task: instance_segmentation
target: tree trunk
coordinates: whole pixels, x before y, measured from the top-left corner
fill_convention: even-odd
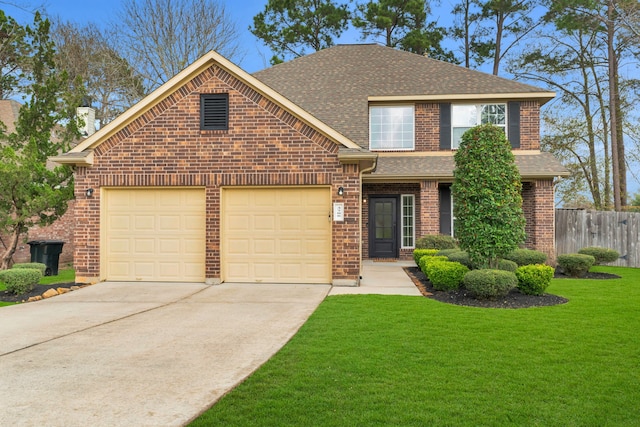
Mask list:
[[[20,227],[15,227],[13,231],[10,236],[10,241],[2,255],[2,258],[0,264],[0,270],[4,270],[10,268],[13,263],[13,256],[16,251],[20,236]]]
[[[614,200],[614,211],[621,211],[620,165],[619,160],[619,152],[617,135],[618,121],[617,115],[618,109],[616,96],[617,92],[615,73],[616,69],[614,61],[615,55],[614,43],[615,33],[613,20],[615,11],[614,0],[608,0],[608,6],[607,33],[608,55],[609,99],[610,128],[611,140],[613,178]]]

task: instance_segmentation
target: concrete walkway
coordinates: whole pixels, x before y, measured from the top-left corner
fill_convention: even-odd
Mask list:
[[[224,284],[219,286],[177,283],[110,283],[106,282],[43,301],[0,308],[0,394],[2,401],[0,426],[183,426],[263,364],[291,338],[329,292],[329,285],[255,285]]]
[[[420,292],[406,273],[404,272],[403,267],[414,266],[417,265],[412,261],[380,262],[369,260],[364,260],[362,266],[362,279],[359,287],[333,287],[329,295],[358,294],[406,295],[411,296],[422,296]]]
[[[331,287],[327,285],[224,284],[219,286],[182,283],[101,283],[43,301],[4,307],[0,311],[0,398],[2,402],[0,426],[180,426],[187,423],[256,370],[283,346],[296,332],[327,295],[370,294],[421,295],[402,268],[414,262],[379,262],[364,261],[361,287]]]

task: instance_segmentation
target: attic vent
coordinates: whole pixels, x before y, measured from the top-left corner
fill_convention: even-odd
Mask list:
[[[202,130],[228,130],[228,112],[229,108],[228,101],[228,94],[201,94],[200,100],[201,102],[201,119],[200,121]]]

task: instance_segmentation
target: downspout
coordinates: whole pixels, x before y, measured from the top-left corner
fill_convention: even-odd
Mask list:
[[[360,184],[359,211],[360,209],[359,218],[359,228],[360,232],[359,251],[359,269],[358,286],[360,286],[360,281],[362,278],[362,259],[363,261],[362,252],[362,222],[362,216],[363,194],[363,174],[368,173],[374,170],[377,166],[377,156],[376,156],[371,167],[360,170]]]

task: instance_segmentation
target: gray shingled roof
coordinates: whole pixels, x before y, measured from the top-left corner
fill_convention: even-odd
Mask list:
[[[368,150],[368,96],[440,96],[485,94],[542,93],[543,89],[411,53],[373,44],[357,45],[339,45],[257,72],[254,76],[362,147]]]
[[[372,181],[391,178],[396,179],[452,179],[455,166],[453,152],[451,155],[401,156],[388,157],[379,155],[377,162],[377,166],[374,172],[362,178]],[[542,178],[550,178],[566,175],[567,171],[550,153],[542,152],[531,154],[516,154],[515,159],[516,164],[523,179]]]

